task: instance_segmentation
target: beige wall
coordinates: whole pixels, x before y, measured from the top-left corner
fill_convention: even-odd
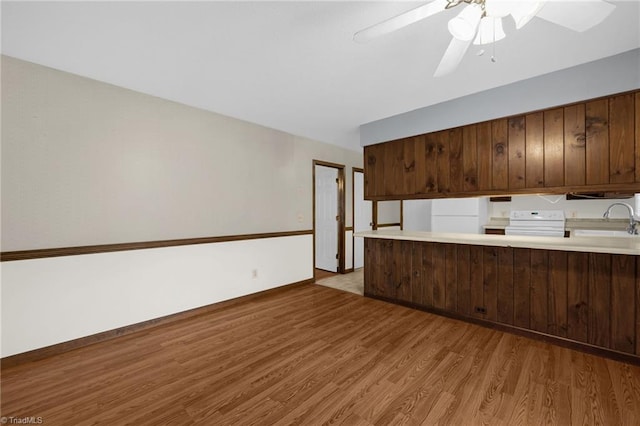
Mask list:
[[[351,225],[351,167],[362,167],[362,154],[128,90],[4,56],[2,60],[2,251],[196,237],[312,229],[312,159],[346,164],[346,226]]]

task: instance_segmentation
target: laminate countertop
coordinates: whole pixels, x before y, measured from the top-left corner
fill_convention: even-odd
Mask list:
[[[556,237],[523,236],[503,235],[471,234],[454,233],[424,232],[393,230],[375,230],[355,233],[356,237],[432,242],[489,246],[523,248],[568,251],[636,255],[640,255],[640,236],[630,237],[572,237],[568,238]]]

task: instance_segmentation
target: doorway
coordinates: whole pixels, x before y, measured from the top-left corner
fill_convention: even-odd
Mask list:
[[[315,160],[313,160],[313,223],[314,255],[314,268],[336,273],[344,273],[345,265],[344,245],[345,239],[344,165]]]
[[[353,168],[353,205],[353,227],[354,233],[365,231],[373,229],[374,220],[373,215],[373,202],[364,199],[364,170],[359,168]],[[364,267],[364,238],[353,236],[353,268],[356,269]]]

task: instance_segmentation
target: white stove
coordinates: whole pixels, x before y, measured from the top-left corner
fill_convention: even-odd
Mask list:
[[[505,229],[505,235],[549,236],[565,237],[565,216],[563,210],[516,210],[510,212],[510,220],[509,224]]]

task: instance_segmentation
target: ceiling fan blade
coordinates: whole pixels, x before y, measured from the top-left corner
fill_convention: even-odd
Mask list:
[[[450,43],[441,60],[434,74],[434,77],[439,77],[450,73],[457,68],[469,47],[472,42],[473,38],[466,41],[460,40],[454,37]]]
[[[435,0],[431,2],[371,26],[355,33],[352,40],[361,43],[365,43],[377,37],[390,33],[407,26],[445,10],[448,0]]]
[[[543,19],[578,32],[583,32],[595,26],[601,22],[614,10],[616,6],[601,0],[590,0],[592,1],[574,2],[570,2],[548,1],[540,10],[536,16]]]

